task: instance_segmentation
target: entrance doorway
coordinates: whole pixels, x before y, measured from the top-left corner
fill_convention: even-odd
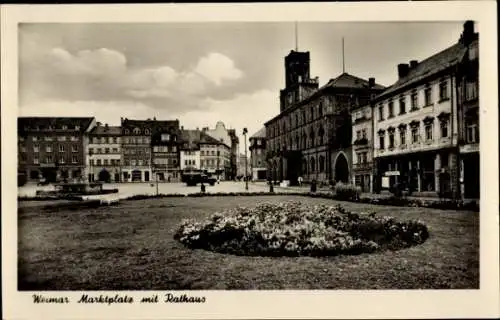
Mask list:
[[[479,154],[470,154],[463,157],[464,173],[464,198],[473,198],[477,199],[480,195],[480,171]]]
[[[335,163],[335,180],[338,182],[348,183],[349,179],[349,169],[347,160],[345,156],[341,152],[338,156]]]

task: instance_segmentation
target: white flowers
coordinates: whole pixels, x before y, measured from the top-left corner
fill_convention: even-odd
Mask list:
[[[213,250],[220,252],[240,254],[279,255],[323,255],[370,252],[389,246],[393,241],[400,246],[422,243],[428,236],[427,228],[421,221],[404,223],[397,222],[391,217],[377,217],[365,214],[359,215],[349,213],[340,206],[330,207],[319,205],[312,207],[303,205],[299,202],[283,202],[278,204],[262,203],[253,208],[237,208],[214,214],[206,222],[183,221],[175,237],[182,243],[189,247]]]

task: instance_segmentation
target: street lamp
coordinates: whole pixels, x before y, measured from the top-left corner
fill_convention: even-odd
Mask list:
[[[248,180],[247,163],[247,141],[246,136],[248,132],[247,128],[244,128],[243,130],[243,134],[245,138],[244,142],[245,154],[245,190],[248,190]]]

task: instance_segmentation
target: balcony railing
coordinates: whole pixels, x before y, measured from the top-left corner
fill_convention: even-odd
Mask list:
[[[360,138],[362,139],[358,139],[353,142],[353,145],[358,146],[363,146],[368,145],[369,141],[365,138]]]
[[[361,163],[357,163],[353,164],[353,169],[356,170],[364,170],[371,169],[373,166],[373,162],[363,162]]]

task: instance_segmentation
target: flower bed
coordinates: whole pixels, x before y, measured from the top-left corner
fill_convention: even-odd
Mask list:
[[[253,208],[238,208],[212,215],[208,220],[202,222],[192,221],[184,221],[175,234],[174,238],[190,248],[204,249],[222,253],[243,255],[284,256],[297,256],[302,255],[317,256],[347,254],[357,254],[387,249],[399,249],[423,243],[429,236],[428,230],[425,224],[419,221],[398,222],[393,217],[377,217],[374,213],[368,214],[358,214],[345,211],[341,206],[332,207],[326,206],[306,206],[297,201],[277,204],[261,204]]]

